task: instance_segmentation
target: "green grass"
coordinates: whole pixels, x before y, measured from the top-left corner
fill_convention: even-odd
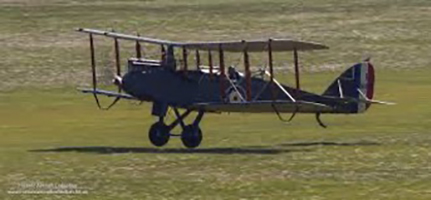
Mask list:
[[[323,116],[324,121],[329,125],[329,129],[321,129],[310,115],[299,115],[290,126],[279,122],[275,115],[219,114],[207,114],[202,124],[205,137],[201,147],[192,151],[185,150],[177,138],[172,139],[165,148],[152,148],[147,139],[147,129],[156,120],[149,116],[149,104],[137,106],[124,101],[117,107],[107,112],[97,110],[90,96],[78,94],[70,88],[50,90],[25,90],[3,93],[0,97],[1,134],[0,169],[0,195],[4,198],[34,198],[51,199],[56,198],[85,199],[188,199],[192,198],[205,199],[286,199],[429,199],[431,195],[429,188],[431,170],[429,166],[431,135],[430,127],[431,111],[429,107],[430,91],[429,70],[417,70],[406,72],[378,71],[377,98],[398,102],[397,106],[373,106],[367,114],[353,116]],[[75,184],[89,191],[88,195],[9,195],[5,193],[19,183],[37,181],[48,183],[66,183]],[[320,91],[338,74],[332,73],[309,75],[303,84],[315,91]]]
[[[430,199],[431,102],[430,58],[431,1],[425,0],[396,1],[388,0],[312,0],[304,2],[289,0],[213,0],[175,1],[171,0],[129,1],[0,0],[0,80],[0,199]],[[150,114],[150,104],[137,105],[124,101],[109,112],[97,110],[91,97],[75,92],[75,86],[88,84],[90,76],[87,37],[72,30],[78,27],[109,29],[173,40],[206,40],[279,37],[288,37],[325,43],[332,48],[328,51],[301,54],[303,69],[302,86],[319,94],[344,69],[367,55],[373,55],[373,62],[377,68],[376,98],[396,102],[396,106],[373,106],[367,114],[352,116],[338,115],[323,115],[323,120],[329,125],[328,129],[319,128],[312,115],[298,115],[292,124],[281,124],[275,114],[256,115],[240,114],[207,114],[202,123],[204,140],[200,148],[192,151],[184,150],[179,139],[173,138],[165,148],[152,148],[147,139],[148,128],[155,120]],[[6,192],[19,188],[19,184],[39,182],[50,184],[74,184],[90,193],[83,195],[13,195]],[[112,66],[112,41],[97,37],[99,65]],[[291,62],[286,54],[277,54],[277,65],[289,67]],[[130,43],[122,43],[122,61],[133,54]],[[292,82],[291,76],[282,71],[276,76],[284,82]],[[264,64],[264,55],[252,55],[254,65]],[[236,62],[237,54],[227,59]],[[149,47],[149,53],[157,51]]]

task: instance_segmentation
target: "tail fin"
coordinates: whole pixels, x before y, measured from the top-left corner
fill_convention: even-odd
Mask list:
[[[373,99],[374,91],[374,84],[375,76],[374,69],[373,65],[369,62],[365,61],[366,62],[356,64],[351,67],[341,74],[327,89],[322,95],[326,96],[355,99],[355,103],[350,105],[350,112],[355,113],[361,113],[366,111],[370,107],[371,103],[369,100]]]

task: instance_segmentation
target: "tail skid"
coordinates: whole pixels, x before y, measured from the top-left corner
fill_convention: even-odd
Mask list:
[[[323,128],[327,128],[327,124],[326,126],[321,120],[320,117],[321,113],[316,113],[316,120],[321,127]]]

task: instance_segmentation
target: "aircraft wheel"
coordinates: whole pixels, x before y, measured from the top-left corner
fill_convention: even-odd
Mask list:
[[[202,132],[199,126],[187,125],[183,130],[181,136],[182,143],[188,148],[194,148],[200,145],[200,144],[202,140]]]
[[[149,131],[149,138],[151,143],[156,146],[160,147],[164,145],[169,141],[170,135],[169,131],[169,127],[162,122],[155,122],[151,127]]]

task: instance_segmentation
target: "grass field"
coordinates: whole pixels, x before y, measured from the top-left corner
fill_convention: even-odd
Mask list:
[[[424,0],[401,1],[381,0],[313,0],[302,2],[290,0],[186,1],[161,0],[147,1],[120,1],[0,0],[0,80],[0,199],[431,199],[431,97],[430,62],[431,2]],[[109,112],[97,110],[91,97],[80,94],[73,89],[88,82],[88,45],[85,36],[72,31],[75,27],[111,28],[128,33],[139,32],[151,36],[176,40],[204,40],[272,37],[289,37],[325,43],[331,47],[330,51],[301,54],[304,73],[303,86],[320,93],[344,68],[371,54],[377,69],[376,99],[398,102],[396,106],[374,106],[365,115],[351,116],[322,116],[330,128],[321,130],[312,116],[300,115],[289,125],[280,123],[275,115],[215,114],[206,115],[202,124],[204,139],[201,147],[195,150],[185,150],[178,139],[172,139],[165,148],[152,148],[147,139],[147,131],[155,119],[149,115],[150,104],[137,105],[124,101]],[[88,194],[10,194],[10,191],[53,188],[51,184],[70,184],[88,192]],[[98,43],[100,64],[109,64],[110,40],[104,40],[107,44]],[[278,54],[279,64],[284,66],[289,60]],[[286,83],[291,81],[283,71],[278,74]],[[132,54],[129,50],[121,55],[123,59]],[[256,64],[264,57],[253,55]]]

